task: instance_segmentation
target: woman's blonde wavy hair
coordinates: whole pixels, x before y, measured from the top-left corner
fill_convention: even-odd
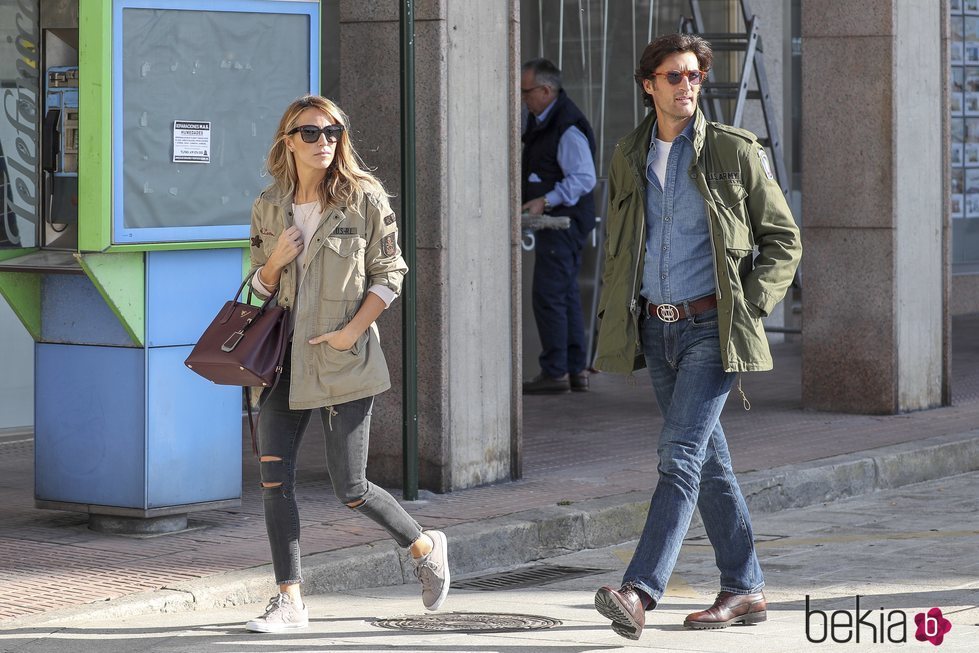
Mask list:
[[[266,160],[266,168],[280,191],[287,196],[293,196],[297,188],[298,180],[294,158],[286,145],[286,140],[291,137],[286,133],[296,127],[300,114],[308,108],[314,108],[322,112],[335,124],[342,124],[345,128],[335,146],[334,157],[318,190],[319,203],[324,207],[335,205],[358,206],[367,192],[384,197],[390,197],[379,180],[370,171],[356,152],[349,137],[349,118],[335,103],[324,97],[316,95],[304,95],[291,102],[284,112]]]

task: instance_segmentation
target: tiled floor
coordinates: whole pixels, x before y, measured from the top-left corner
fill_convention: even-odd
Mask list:
[[[257,473],[246,434],[244,440],[244,491],[240,509],[194,513],[189,531],[150,539],[132,539],[89,532],[85,515],[33,508],[33,446],[29,440],[0,442],[0,620],[101,600],[165,586],[171,582],[266,564],[269,560]],[[631,384],[618,376],[595,375],[589,394],[526,398],[524,405],[524,479],[432,497],[429,501],[407,507],[425,526],[438,527],[513,513],[566,500],[582,500],[653,488],[655,481],[655,439],[661,424],[647,377],[638,373]],[[899,416],[859,416],[802,411],[799,346],[790,344],[776,346],[776,372],[744,376],[743,387],[753,407],[746,412],[736,394],[729,402],[722,419],[739,472],[801,462],[933,436],[971,431],[979,427],[979,315],[954,320],[953,406]],[[304,554],[339,549],[386,538],[384,531],[337,503],[324,470],[305,469],[297,492],[302,510]],[[316,449],[321,438],[311,433],[302,446]],[[306,460],[322,460],[321,451],[307,451]]]

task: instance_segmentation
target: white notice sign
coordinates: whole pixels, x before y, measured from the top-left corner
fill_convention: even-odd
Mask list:
[[[211,147],[210,140],[210,122],[175,120],[173,127],[173,162],[190,163],[209,163]]]

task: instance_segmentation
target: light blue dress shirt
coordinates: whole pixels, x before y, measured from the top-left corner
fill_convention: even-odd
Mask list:
[[[668,157],[665,177],[663,186],[654,171],[653,162],[655,158],[657,127],[654,122],[646,167],[646,184],[645,215],[647,234],[641,295],[653,304],[678,304],[714,293],[716,289],[708,219],[704,200],[688,171],[693,161],[693,119],[683,131],[673,140]]]
[[[586,137],[576,126],[570,126],[561,136],[558,144],[557,161],[565,177],[544,195],[551,206],[563,205],[570,206],[576,205],[581,196],[591,191],[596,186],[596,175],[593,157]],[[555,99],[540,115],[536,116],[538,123],[542,123],[547,117],[556,102]]]

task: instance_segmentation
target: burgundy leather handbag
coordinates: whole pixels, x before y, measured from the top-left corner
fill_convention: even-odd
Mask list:
[[[275,303],[277,291],[273,292],[259,308],[248,303],[252,295],[250,283],[253,275],[247,275],[233,300],[227,302],[204,332],[185,361],[187,367],[201,376],[217,384],[226,385],[273,387],[282,369],[282,365],[290,334],[289,310]],[[245,304],[238,301],[246,285],[250,286]]]

